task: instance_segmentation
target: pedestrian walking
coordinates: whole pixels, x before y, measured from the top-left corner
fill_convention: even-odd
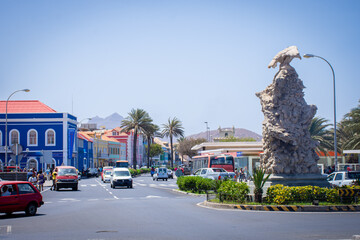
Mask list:
[[[33,171],[32,176],[27,180],[34,185],[36,188],[37,186],[37,178],[34,172]]]
[[[53,170],[52,177],[53,184],[50,189],[51,190],[57,190],[55,189],[56,179],[57,173],[54,171]]]
[[[41,191],[39,192],[43,191],[43,186],[45,182],[45,177],[42,171],[43,170],[40,170],[37,177],[39,191]]]

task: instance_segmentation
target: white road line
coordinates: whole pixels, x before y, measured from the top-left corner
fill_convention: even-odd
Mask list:
[[[100,199],[89,199],[86,201],[98,201]]]
[[[118,197],[114,196],[115,199],[120,199]]]

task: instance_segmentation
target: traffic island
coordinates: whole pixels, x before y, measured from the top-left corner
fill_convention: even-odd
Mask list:
[[[294,212],[360,212],[360,205],[338,205],[324,206],[302,205],[251,205],[231,204],[217,203],[205,201],[200,205],[217,209],[229,209],[244,210],[267,211],[271,211]]]

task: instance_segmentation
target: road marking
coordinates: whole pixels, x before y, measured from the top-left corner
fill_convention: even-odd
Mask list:
[[[115,199],[120,199],[118,197],[114,196]]]
[[[89,199],[86,201],[98,201],[100,199]]]
[[[144,198],[163,198],[160,196],[149,195]]]

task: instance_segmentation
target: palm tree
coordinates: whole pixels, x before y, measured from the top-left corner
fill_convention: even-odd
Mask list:
[[[148,145],[147,150],[147,166],[149,169],[150,163],[150,146],[152,142],[153,137],[154,137],[158,135],[158,131],[160,130],[159,126],[158,126],[154,124],[150,124],[148,128],[146,128],[144,133],[147,138]]]
[[[314,117],[311,122],[311,123],[309,127],[309,131],[312,139],[316,141],[318,145],[315,150],[318,154],[322,152],[326,154],[327,154],[328,150],[332,150],[334,148],[333,145],[333,138],[330,130],[326,129],[330,126],[332,126],[332,124],[327,124],[328,120],[324,119],[325,118]]]
[[[128,132],[133,131],[134,135],[133,144],[133,166],[135,170],[136,168],[137,163],[136,152],[137,140],[138,134],[145,133],[147,128],[148,130],[153,121],[145,110],[141,109],[132,109],[128,117],[123,120],[120,127],[122,128],[121,132]]]
[[[161,133],[163,137],[169,137],[170,139],[170,145],[171,155],[170,157],[171,167],[173,167],[173,137],[184,137],[184,132],[181,121],[175,117],[172,119],[168,118],[168,122],[167,124],[163,124],[163,129]]]
[[[338,129],[339,136],[339,140],[342,150],[350,149],[358,149],[360,146],[360,104],[355,108],[345,115],[343,120],[339,123],[339,131]]]

